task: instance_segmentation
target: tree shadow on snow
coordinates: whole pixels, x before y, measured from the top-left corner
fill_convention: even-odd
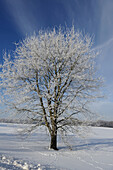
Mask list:
[[[95,139],[83,140],[83,139],[79,141],[79,144],[73,145],[73,144],[69,146],[65,146],[59,147],[59,151],[60,149],[63,150],[61,149],[65,150],[70,149],[73,151],[82,150],[93,150],[91,149],[99,151],[102,150],[106,149],[106,151],[109,147],[113,147],[113,138],[108,138],[110,139]],[[109,151],[112,152],[113,152],[113,148],[112,150]],[[78,144],[78,139],[77,142]],[[75,142],[76,144],[76,141]]]

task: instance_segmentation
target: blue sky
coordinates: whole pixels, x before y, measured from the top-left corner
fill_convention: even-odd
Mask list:
[[[97,60],[97,64],[99,68],[99,74],[103,76],[105,80],[105,84],[104,91],[106,95],[106,98],[101,100],[97,103],[93,104],[92,108],[103,116],[104,116],[104,119],[113,120],[113,0],[0,0],[0,63],[2,63],[2,56],[5,49],[10,51],[15,49],[14,43],[25,38],[26,35],[31,35],[35,29],[36,32],[41,29],[45,29],[60,25],[64,26],[65,24],[69,27],[74,24],[76,29],[79,29],[86,33],[89,33],[90,35],[94,35],[95,39],[94,40],[94,48],[101,50],[101,53]]]

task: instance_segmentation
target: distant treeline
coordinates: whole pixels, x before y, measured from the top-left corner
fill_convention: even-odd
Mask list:
[[[89,125],[91,126],[102,127],[106,127],[113,128],[113,121],[109,121],[99,120],[96,122],[90,122]]]
[[[83,123],[84,125],[87,124],[88,126],[101,127],[106,127],[113,128],[113,121],[111,121],[99,120],[95,122],[91,122],[87,123],[89,122],[85,123],[82,122],[80,121],[76,121],[78,122],[76,123],[81,125]],[[15,119],[0,119],[0,123],[8,123],[23,124],[36,124],[36,121],[30,120]]]
[[[22,124],[31,124],[31,121],[29,120],[15,119],[0,119],[0,123],[9,123]]]

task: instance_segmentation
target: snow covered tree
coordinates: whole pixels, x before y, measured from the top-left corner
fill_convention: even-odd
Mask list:
[[[36,122],[35,127],[40,126],[46,126],[50,135],[51,139],[50,148],[57,150],[57,131],[65,132],[72,129],[77,125],[80,118],[83,120],[89,118],[91,113],[87,106],[90,101],[98,97],[97,89],[99,89],[101,82],[100,78],[96,76],[95,71],[95,64],[94,60],[97,55],[97,53],[92,50],[92,38],[87,35],[83,35],[80,31],[75,32],[74,25],[71,29],[66,28],[65,30],[60,27],[59,28],[47,31],[41,31],[37,34],[35,33],[31,36],[26,38],[22,41],[16,44],[16,48],[12,55],[4,53],[4,62],[1,66],[2,68],[2,72],[0,72],[1,84],[0,84],[5,101],[7,101],[9,108],[23,116],[25,115],[31,120]]]

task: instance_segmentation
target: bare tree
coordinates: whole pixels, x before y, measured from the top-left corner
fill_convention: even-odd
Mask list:
[[[0,85],[4,94],[5,99],[13,111],[16,111],[21,114],[25,115],[37,123],[35,127],[44,125],[48,129],[51,139],[50,148],[57,150],[57,132],[60,131],[65,132],[69,130],[78,124],[78,120],[77,116],[80,115],[82,119],[90,117],[90,111],[87,107],[87,103],[93,99],[98,98],[97,91],[101,84],[100,78],[96,76],[95,71],[95,64],[94,60],[97,55],[92,49],[92,39],[89,35],[84,35],[78,31],[76,33],[73,25],[71,29],[65,29],[65,30],[60,27],[51,31],[39,31],[38,35],[34,34],[30,37],[26,37],[23,41],[16,45],[16,49],[12,55],[4,53],[4,62],[2,66],[2,72],[0,73],[1,81]]]

